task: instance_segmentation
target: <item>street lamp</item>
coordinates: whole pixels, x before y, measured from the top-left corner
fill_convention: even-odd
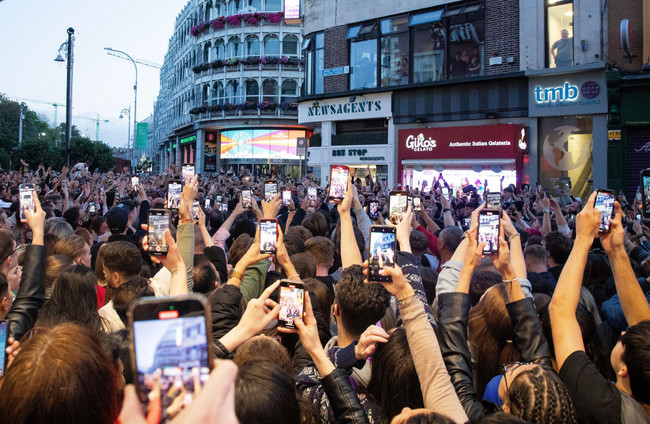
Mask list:
[[[75,30],[71,27],[67,29],[68,39],[66,42],[62,43],[59,48],[57,57],[53,60],[60,63],[66,61],[63,55],[67,55],[67,74],[66,97],[66,123],[65,138],[66,160],[66,164],[70,164],[70,154],[69,150],[71,135],[72,102],[72,87],[73,65],[74,35]]]
[[[115,53],[119,53],[123,55],[127,58],[133,63],[135,70],[134,98],[133,122],[134,128],[134,141],[132,146],[130,143],[130,136],[129,139],[129,146],[131,157],[131,164],[134,168],[134,154],[136,133],[137,117],[137,65],[135,61],[131,56],[124,52],[119,50],[108,47],[105,47],[104,50]]]
[[[128,108],[124,108],[120,113],[120,114],[119,118],[122,119],[124,118],[123,114],[126,113],[128,113],[128,118],[129,122],[128,127],[128,132],[127,145],[130,146],[131,135],[130,134],[130,127],[131,111],[131,107],[130,104]]]

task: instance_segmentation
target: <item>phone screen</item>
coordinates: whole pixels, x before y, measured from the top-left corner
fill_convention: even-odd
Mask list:
[[[330,190],[329,195],[330,199],[336,202],[344,199],[347,188],[347,184],[349,176],[349,168],[342,166],[333,166],[331,169],[330,186]]]
[[[154,397],[152,401],[160,401],[163,411],[178,399],[185,406],[189,405],[196,395],[209,379],[210,369],[210,359],[208,353],[208,336],[206,328],[206,315],[205,308],[200,300],[186,298],[182,300],[162,299],[145,304],[137,304],[132,313],[133,354],[135,361],[138,388],[143,399],[149,399],[149,394],[154,391],[159,393],[159,397]]]
[[[183,184],[186,181],[187,177],[193,178],[195,174],[195,166],[190,164],[187,164],[182,166],[182,180]]]
[[[260,221],[260,253],[264,254],[269,253],[276,253],[277,229],[277,222],[275,219],[269,220],[264,219]]]
[[[499,233],[499,227],[500,219],[498,211],[492,211],[482,210],[479,216],[478,239],[478,244],[485,242],[486,244],[483,250],[483,255],[495,255],[498,253]]]
[[[450,195],[449,188],[445,186],[444,185],[441,189],[442,196],[443,196],[448,200],[450,200]]]
[[[417,212],[421,211],[421,198],[419,197],[414,197],[413,200],[413,209],[416,213]]]
[[[94,201],[90,202],[89,203],[89,209],[88,207],[89,214],[95,214],[96,212],[96,205]]]
[[[211,199],[207,198],[205,200],[205,208],[208,209],[211,207],[210,200]]]
[[[501,194],[499,193],[490,192],[486,194],[486,205],[487,209],[491,209],[498,210],[501,206]]]
[[[192,211],[194,220],[198,220],[199,218],[200,205],[199,201],[193,201]]]
[[[612,218],[615,198],[615,192],[603,191],[599,190],[598,189],[594,207],[601,211],[601,223],[599,231],[602,232],[609,232],[610,226],[610,219]]]
[[[217,198],[216,199],[218,203],[221,203],[222,201],[222,197],[221,195],[217,195]]]
[[[647,175],[642,175],[642,194],[643,212],[646,217],[650,217],[650,171]]]
[[[265,196],[265,200],[267,203],[271,201],[277,194],[277,183],[275,182],[268,182],[264,184]]]
[[[7,326],[7,321],[0,321],[0,377],[4,376],[4,372],[6,364],[6,352],[8,335]]]
[[[408,196],[404,193],[399,193],[391,192],[389,199],[389,221],[395,225],[399,224],[402,220],[407,211],[408,203]]]
[[[167,207],[170,209],[178,209],[179,207],[181,195],[182,185],[176,182],[173,182],[168,184],[168,198]]]
[[[246,189],[248,190],[242,190],[242,206],[245,208],[251,208],[252,206],[251,194],[251,190]]]
[[[371,201],[369,204],[369,215],[371,219],[378,219],[378,209],[379,205],[378,202],[374,201]]]
[[[311,207],[315,207],[316,203],[317,192],[317,188],[315,187],[308,187],[308,192],[309,206]]]
[[[394,266],[395,262],[396,233],[394,227],[384,226],[372,226],[371,229],[369,242],[368,273],[368,281],[383,282],[392,282],[392,277],[380,275],[380,271],[385,267],[390,267]]]
[[[26,185],[21,185],[19,190],[20,202],[20,219],[25,220],[26,218],[25,211],[28,210],[34,213],[35,207],[33,196],[33,186],[30,184]]]
[[[139,185],[139,178],[138,176],[135,176],[131,177],[131,185],[134,187],[138,185]]]
[[[220,208],[221,212],[228,212],[228,204],[226,203],[222,203]]]
[[[291,197],[291,191],[289,190],[283,190],[283,199],[282,204],[286,206],[290,205]]]
[[[288,328],[296,328],[294,324],[294,319],[300,317],[302,319],[304,307],[304,286],[300,283],[296,283],[285,280],[281,282],[279,298],[280,311],[278,319],[281,325]]]
[[[168,247],[164,235],[165,231],[170,228],[170,215],[168,210],[154,209],[149,211],[148,234],[149,253],[155,255],[166,255],[168,251]]]

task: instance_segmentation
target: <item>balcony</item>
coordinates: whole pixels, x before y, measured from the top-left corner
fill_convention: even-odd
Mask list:
[[[212,75],[221,72],[256,71],[261,71],[265,70],[282,72],[285,71],[303,71],[304,64],[304,60],[298,57],[276,56],[261,57],[259,56],[250,56],[242,58],[232,58],[221,60],[217,60],[207,63],[203,63],[192,68],[192,71],[200,77]]]
[[[279,104],[265,102],[261,103],[249,102],[238,104],[231,104],[215,105],[209,106],[205,105],[193,108],[189,111],[193,122],[208,120],[230,119],[244,117],[259,117],[260,119],[269,118],[297,118],[297,102],[283,102]]]

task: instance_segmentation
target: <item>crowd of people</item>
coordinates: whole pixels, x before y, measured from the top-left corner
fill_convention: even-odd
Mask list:
[[[400,222],[388,222],[389,190],[385,181],[351,177],[340,204],[327,203],[327,192],[310,174],[299,180],[279,175],[252,175],[244,171],[185,178],[178,205],[166,205],[168,183],[182,179],[176,167],[160,175],[142,174],[134,186],[129,173],[91,173],[83,163],[57,172],[43,166],[32,172],[0,172],[0,319],[8,322],[7,366],[0,380],[0,422],[5,423],[296,423],[650,423],[650,231],[647,219],[637,217],[638,204],[618,195],[608,233],[599,232],[602,214],[594,207],[595,193],[587,200],[526,185],[502,187],[497,255],[484,256],[485,244],[478,237],[479,215],[486,207],[482,193],[468,185],[449,198],[443,177],[419,187],[399,187],[421,202],[418,212],[409,205]],[[129,306],[142,297],[184,296],[190,293],[204,294],[210,307],[209,351],[215,366],[203,387],[191,369],[197,394],[191,403],[182,401],[183,387],[170,383],[150,392],[146,408],[137,394],[128,316]],[[379,271],[393,282],[367,282],[370,225],[396,226],[395,266]],[[147,222],[149,210],[173,206],[171,227],[164,234],[168,255],[149,255]],[[290,313],[295,330],[278,327],[278,316],[290,312],[277,296],[281,278],[304,283],[304,314]],[[259,219],[278,219],[274,254],[261,254]],[[32,183],[35,208],[20,219],[19,186]],[[278,195],[266,201],[263,181],[276,180]],[[252,189],[251,208],[244,208],[240,193]],[[370,202],[378,202],[378,219],[370,219]],[[290,204],[282,205],[282,190],[291,190]],[[307,194],[309,187],[318,187],[315,205]],[[200,206],[198,220],[191,211],[195,200]],[[159,401],[163,389],[171,404]]]

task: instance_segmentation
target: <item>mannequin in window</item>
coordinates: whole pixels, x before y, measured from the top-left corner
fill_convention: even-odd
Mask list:
[[[553,58],[555,62],[556,67],[571,66],[573,61],[573,37],[569,37],[569,31],[566,29],[561,29],[561,37],[562,38],[553,43],[550,50],[550,54]]]

